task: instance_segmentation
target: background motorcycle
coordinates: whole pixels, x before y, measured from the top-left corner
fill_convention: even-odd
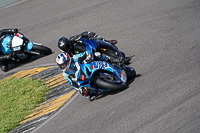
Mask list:
[[[113,45],[109,43],[102,41],[97,40],[92,38],[89,39],[81,38],[81,43],[77,44],[76,43],[76,47],[79,49],[76,51],[79,51],[83,52],[87,50],[94,52],[92,53],[100,52],[101,54],[102,55],[108,57],[112,60],[124,60],[126,65],[129,65],[130,63],[131,57],[125,57],[125,53],[119,50],[116,45]],[[84,44],[88,45],[87,46],[87,47],[83,45]]]
[[[47,55],[52,53],[52,50],[49,48],[40,44],[41,43],[30,42],[22,33],[18,32],[12,36],[7,34],[2,40],[1,43],[0,50],[1,54],[6,55],[12,54],[12,58],[10,60],[6,60],[6,63],[9,64],[30,59],[33,55],[34,56],[38,55],[43,54]]]

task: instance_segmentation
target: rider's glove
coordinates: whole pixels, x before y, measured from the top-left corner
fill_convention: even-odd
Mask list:
[[[96,36],[96,33],[90,32],[88,32],[88,39],[91,39]]]
[[[89,63],[92,59],[92,55],[87,53],[86,52],[87,56],[86,58],[83,62],[84,64]]]
[[[89,40],[96,36],[96,33],[90,32],[91,31],[86,31],[80,34],[83,38],[89,39]]]
[[[90,62],[92,60],[84,60],[83,63],[86,64]]]
[[[17,33],[18,31],[18,29],[16,28],[11,30],[13,31],[11,32]]]
[[[101,53],[100,52],[96,52],[94,53],[95,57],[100,58],[101,58]]]
[[[128,65],[131,64],[131,58],[129,57],[125,57],[124,59],[123,57],[122,64]]]
[[[109,56],[105,56],[105,61],[109,62],[110,60],[111,62],[111,58]]]
[[[78,36],[74,36],[70,38],[70,41],[74,44],[78,42],[81,38],[81,35],[76,35]]]
[[[122,57],[118,57],[116,58],[112,58],[111,61],[113,63],[121,63],[123,59]]]

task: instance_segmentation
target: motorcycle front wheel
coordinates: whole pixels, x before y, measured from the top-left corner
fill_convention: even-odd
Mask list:
[[[129,66],[125,67],[124,69],[127,75],[127,79],[130,80],[134,79],[135,77],[136,79],[136,72],[134,68]]]
[[[97,77],[95,81],[97,87],[99,88],[113,90],[122,90],[127,88],[127,84],[125,83],[118,82],[116,78],[114,78],[114,76],[110,74],[109,75],[104,77],[105,78],[99,77]]]
[[[47,55],[52,53],[52,50],[50,48],[46,47],[47,46],[33,44],[33,46],[32,51],[37,52],[41,54],[43,54]]]

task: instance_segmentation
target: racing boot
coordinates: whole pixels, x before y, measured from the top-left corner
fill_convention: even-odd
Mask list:
[[[82,96],[87,96],[88,95],[88,91],[87,88],[83,87],[81,87],[80,86],[79,91]]]
[[[96,99],[98,92],[93,90],[90,90],[89,94],[90,94],[88,98],[89,98],[89,101],[92,101]]]
[[[89,101],[92,101],[96,99],[96,95],[90,95],[89,97]]]
[[[84,96],[90,100],[88,101],[92,101],[95,100],[98,92],[94,90],[90,89],[89,89],[86,87],[80,87],[79,90],[82,95],[83,96]]]
[[[80,86],[79,91],[82,96],[84,96],[90,100],[88,101],[92,101],[96,99],[96,95],[97,95],[96,91],[90,90],[89,90],[85,87],[81,87]]]

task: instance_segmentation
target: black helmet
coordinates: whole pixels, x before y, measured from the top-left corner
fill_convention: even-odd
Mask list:
[[[69,51],[70,47],[69,39],[65,37],[61,37],[58,41],[58,47],[62,50],[66,52]]]

